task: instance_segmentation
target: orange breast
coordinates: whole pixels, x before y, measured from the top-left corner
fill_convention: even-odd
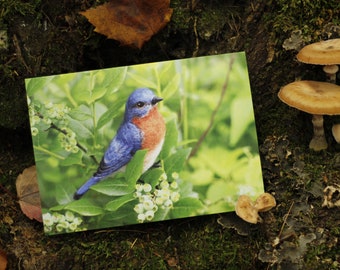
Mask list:
[[[166,129],[164,120],[162,116],[159,112],[156,106],[149,111],[149,114],[142,118],[135,118],[131,121],[144,133],[144,137],[142,143],[142,149],[147,149],[151,150],[155,148],[162,140],[164,138]]]

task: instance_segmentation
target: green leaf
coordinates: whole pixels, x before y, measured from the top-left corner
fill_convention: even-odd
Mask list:
[[[69,92],[72,97],[72,99],[77,101],[77,103],[79,102],[88,103],[87,101],[90,95],[91,87],[92,77],[92,73],[90,72],[82,72],[78,73],[74,73],[68,74],[64,77],[62,76],[56,76],[54,81],[58,85],[63,85],[63,83],[64,79],[68,79],[68,83],[65,87],[64,91]]]
[[[51,211],[60,211],[64,209],[65,207],[65,205],[57,205],[52,207],[48,210]]]
[[[57,202],[64,207],[64,205],[65,205],[70,202],[73,201],[74,186],[72,185],[58,185],[58,186],[55,191],[55,197]],[[57,211],[56,208],[55,211]]]
[[[143,182],[146,183],[150,184],[153,188],[159,183],[159,179],[162,174],[164,173],[163,169],[159,168],[154,168],[156,169],[151,169],[144,173],[142,177]]]
[[[167,207],[163,208],[158,208],[157,212],[154,215],[153,221],[161,221],[165,220],[170,219],[169,214],[170,214],[172,209]]]
[[[135,189],[135,185],[129,185],[129,182],[123,177],[117,178],[119,177],[113,177],[115,178],[110,177],[110,178],[104,180],[95,185],[93,185],[90,189],[103,194],[110,196],[122,196],[130,193],[134,191]]]
[[[232,193],[236,194],[237,190],[238,192],[237,188],[236,183],[230,185],[228,182],[224,181],[214,181],[214,182],[210,184],[208,189],[206,193],[206,199],[210,200],[208,201],[212,203],[213,203],[226,197],[229,192],[232,191],[231,195]],[[229,189],[233,188],[232,189],[232,190]]]
[[[133,184],[137,183],[136,182],[140,177],[142,173],[144,163],[144,159],[147,152],[147,150],[140,150],[138,151],[137,151],[131,160],[128,164],[126,168],[125,175],[125,177],[128,183]]]
[[[77,153],[72,153],[65,159],[60,161],[60,165],[63,166],[69,166],[77,164],[78,165],[83,165],[82,159],[83,157],[83,152],[79,149]]]
[[[254,121],[253,108],[252,104],[251,97],[247,96],[249,97],[242,97],[234,99],[231,105],[231,116],[230,139],[230,144],[231,146],[235,146],[247,130],[248,127],[250,123]]]
[[[121,67],[117,68],[111,68],[97,71],[95,82],[96,80],[96,85],[100,85],[103,87],[110,89],[110,94],[111,94],[117,90],[122,84],[124,82],[127,70],[127,67]]]
[[[197,167],[192,171],[184,171],[181,173],[181,177],[192,183],[196,186],[201,186],[210,184],[215,178],[214,179],[214,174],[212,170],[208,169],[204,166],[199,166],[201,167]],[[195,158],[197,160],[195,157],[191,157],[193,158],[190,158],[190,165],[191,165]],[[198,161],[201,163],[202,165],[202,161]]]
[[[81,90],[75,92],[74,97],[75,100],[82,102],[86,102],[88,105],[99,99],[105,95],[107,90],[107,88],[94,86],[95,87],[91,89],[89,88]]]
[[[33,148],[34,150],[35,160],[38,161],[46,160],[47,158],[51,157],[59,161],[65,159],[69,153],[64,150],[59,151],[52,148],[50,149],[47,148],[42,146],[38,146],[34,145]],[[56,149],[60,149],[60,148],[57,144]]]
[[[41,146],[35,145],[35,139],[33,139],[34,141],[34,147],[33,145],[35,161],[37,162],[44,161],[51,156],[51,152],[47,149]],[[62,156],[58,156],[58,158],[63,158]]]
[[[106,112],[101,115],[98,121],[97,126],[96,128],[99,129],[101,128],[117,116],[117,115],[120,111],[119,110],[124,104],[125,103],[125,99],[120,99],[113,103],[112,105]]]
[[[45,86],[53,79],[53,76],[45,76],[47,77],[42,77],[26,79],[25,80],[26,87],[27,91],[27,95],[30,96],[34,95],[37,91],[42,91]]]
[[[80,106],[73,109],[69,112],[69,116],[74,119],[80,121],[85,121],[93,118],[92,117],[89,107],[82,104]]]
[[[81,200],[73,201],[65,206],[64,209],[72,211],[77,213],[83,216],[95,216],[103,214],[103,212],[104,212],[102,208],[97,206],[93,204],[88,200],[87,199],[83,199]]]
[[[219,213],[223,212],[232,211],[234,210],[234,205],[231,209],[230,204],[226,203],[229,202],[233,202],[239,191],[239,187],[237,182],[228,181],[228,182],[219,180],[221,181],[215,181],[211,184],[210,184],[208,189],[206,193],[206,198],[210,203],[208,210],[209,214]]]
[[[138,75],[134,73],[129,72],[128,74],[132,80],[133,79],[137,84],[138,85],[154,89],[157,89],[157,85],[151,80],[145,79],[146,78],[141,75]]]
[[[166,100],[172,97],[176,92],[179,88],[180,78],[181,78],[179,73],[176,73],[175,75],[169,82],[165,87],[162,92],[162,96],[164,100]]]
[[[107,212],[103,218],[100,223],[103,226],[108,227],[124,225],[129,224],[135,224],[137,221],[137,215],[135,211],[133,211],[134,205],[135,207],[136,202],[132,200],[126,203],[120,207],[115,211],[107,211]]]
[[[204,208],[204,206],[200,200],[196,198],[187,197],[180,200],[176,203],[175,203],[173,208],[170,214],[171,214],[171,218],[177,218],[188,217],[196,215],[200,213]]]
[[[165,139],[160,156],[161,159],[164,159],[170,155],[172,149],[176,147],[177,146],[178,138],[178,130],[175,119],[173,119],[166,124],[166,130]]]
[[[122,206],[129,202],[136,199],[133,193],[131,193],[124,196],[118,197],[120,198],[116,198],[105,205],[105,210],[110,211],[115,211]]]
[[[184,181],[180,179],[178,179],[177,182],[179,186],[179,188],[181,199],[189,197],[192,198],[198,198],[198,193],[194,192],[193,189],[193,185],[192,183],[188,181]]]
[[[202,163],[210,170],[215,174],[223,178],[228,178],[233,171],[240,167],[242,167],[245,165],[243,159],[245,152],[245,148],[238,148],[231,150],[225,149],[221,147],[204,147],[202,152],[201,152],[196,160],[196,167],[200,166],[200,163]]]
[[[77,101],[84,102],[88,104],[88,105],[99,99],[105,95],[107,91],[108,88],[99,84],[96,84],[96,73],[99,71],[91,71],[93,72],[88,72],[78,73],[74,80],[72,80],[72,84],[70,87],[72,92],[73,98]]]
[[[158,63],[157,68],[158,74],[159,72],[159,77],[161,82],[164,81],[168,80],[169,77],[173,77],[173,75],[175,71],[175,62],[173,61],[164,61],[166,62],[162,62]]]
[[[187,148],[179,150],[172,155],[168,157],[164,160],[164,169],[169,178],[173,174],[171,173],[175,172],[179,173],[182,169],[187,158],[191,150],[191,148]]]
[[[78,121],[71,118],[69,118],[69,125],[71,128],[76,134],[77,138],[79,137],[83,139],[87,139],[91,137],[92,137],[92,133],[89,128],[84,125],[86,123],[84,122]]]

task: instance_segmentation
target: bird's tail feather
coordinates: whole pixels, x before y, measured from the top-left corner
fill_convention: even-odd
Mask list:
[[[96,177],[94,176],[92,177],[76,191],[73,197],[76,200],[80,199],[89,189],[90,187],[99,182],[102,178]]]

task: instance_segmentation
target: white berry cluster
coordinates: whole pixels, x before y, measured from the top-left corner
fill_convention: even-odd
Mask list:
[[[63,104],[55,104],[51,102],[47,102],[49,103],[45,103],[46,112],[46,116],[52,120],[55,119],[60,120],[64,120],[68,112],[69,114],[70,108]]]
[[[178,190],[178,184],[175,179],[172,183],[167,182],[167,177],[164,172],[159,179],[159,184],[153,189],[151,185],[147,183],[141,184],[136,184],[136,190],[135,195],[138,199],[138,203],[134,208],[134,210],[137,214],[137,218],[138,222],[142,223],[145,221],[152,221],[156,212],[157,212],[159,208],[164,209],[168,209],[173,207],[173,203],[177,202],[180,198],[180,194]],[[174,172],[173,176],[177,177],[178,179],[178,174]]]
[[[66,116],[70,112],[70,108],[63,104],[54,104],[51,102],[45,103],[44,105],[40,105],[34,104],[29,97],[27,97],[28,103],[29,112],[31,127],[31,132],[33,136],[36,136],[40,130],[35,126],[42,122],[44,126],[43,129],[45,129],[53,122],[57,122],[64,125],[68,123]],[[39,110],[37,112],[36,108]]]
[[[67,114],[70,110],[70,108],[63,104],[54,104],[51,102],[45,103],[44,105],[36,106],[40,112],[36,110],[34,105],[28,96],[28,104],[32,136],[36,136],[40,130],[36,126],[40,123],[44,126],[40,126],[41,130],[46,130],[50,127],[54,126],[56,128],[55,122],[59,125],[64,125],[61,129],[58,128],[59,132],[58,139],[61,145],[65,150],[69,152],[76,153],[79,151],[79,147],[77,145],[76,134],[70,129],[65,126],[68,124]]]
[[[30,120],[31,128],[31,132],[32,136],[36,136],[37,135],[39,131],[37,130],[39,129],[34,126],[37,125],[40,121],[41,119],[37,114],[32,103],[31,104],[31,100],[28,96],[27,98],[28,106]]]
[[[85,229],[78,226],[82,224],[82,220],[80,217],[75,215],[72,211],[67,211],[63,214],[61,214],[56,212],[52,213],[52,214],[48,212],[43,214],[44,230],[44,231],[48,233],[50,232],[61,233],[74,232],[82,230],[84,230]]]
[[[61,145],[65,150],[69,152],[76,153],[79,151],[79,147],[77,145],[76,134],[70,129],[65,127],[61,129],[64,132],[58,134],[58,139]]]

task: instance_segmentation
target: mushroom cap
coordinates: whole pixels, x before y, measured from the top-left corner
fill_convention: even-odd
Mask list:
[[[318,42],[310,44],[302,48],[297,55],[297,59],[301,62],[305,63],[310,64],[329,65],[340,64],[340,38],[338,39],[332,39]]]
[[[339,70],[339,69],[338,65],[326,65],[323,67],[323,71],[328,74],[334,74],[338,72]]]
[[[335,115],[340,114],[340,86],[330,83],[325,82],[309,81],[295,81],[297,82],[290,83],[280,89],[278,96],[283,102],[290,106],[311,114],[326,115]]]
[[[262,222],[261,218],[258,214],[258,210],[255,208],[253,203],[249,196],[245,195],[244,195],[239,196],[239,197],[235,207],[236,214],[241,218],[246,221],[250,223],[256,224],[258,222]]]
[[[274,197],[271,194],[267,193],[263,193],[256,199],[254,207],[260,212],[264,212],[268,211],[274,207],[276,206],[276,201]]]

